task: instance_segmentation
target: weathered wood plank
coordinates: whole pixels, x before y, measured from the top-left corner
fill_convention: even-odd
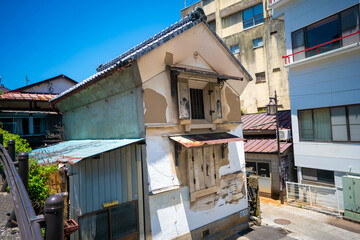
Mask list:
[[[142,168],[141,163],[142,165],[141,154],[141,145],[136,145],[136,168],[137,170],[136,175],[137,179],[138,199],[138,207],[139,227],[139,234],[140,240],[141,240],[145,239],[144,224],[145,226],[144,219],[144,205],[143,198],[142,179]]]
[[[99,174],[98,161],[100,160],[92,158],[91,160],[92,170],[92,191],[93,207],[92,205],[93,211],[99,210],[101,207],[101,205],[99,201],[99,177],[98,172]]]
[[[220,160],[222,156],[222,154],[221,145],[214,145],[214,149],[215,157],[214,161],[215,169],[215,185],[218,186],[219,186],[219,181],[220,183],[219,178],[220,178],[219,173],[220,164]]]
[[[187,151],[187,155],[188,169],[188,175],[189,189],[190,195],[195,191],[194,176],[194,163],[192,159],[193,154],[192,153],[192,148],[189,148],[185,151]]]
[[[196,182],[195,187],[196,185],[196,191],[201,190],[205,188],[204,169],[204,163],[203,156],[203,152],[201,147],[197,148],[193,148],[194,164],[194,173]]]
[[[93,207],[92,190],[93,192],[92,183],[92,171],[91,158],[88,158],[83,160],[84,163],[85,161],[85,185],[80,186],[83,187],[86,189],[86,211],[89,212],[93,211]]]
[[[111,186],[110,173],[111,175],[110,164],[109,153],[107,152],[105,153],[104,154],[104,169],[105,187],[105,202],[111,201]]]
[[[209,188],[194,192],[192,197],[196,200],[198,198],[209,195],[209,194],[216,193],[218,191],[218,187],[216,186]]]
[[[210,177],[210,180],[209,187],[211,187],[215,186],[215,160],[214,147],[212,146],[210,147],[209,148],[209,152],[210,158],[209,160],[210,164],[208,169],[208,173]]]
[[[138,194],[137,177],[137,172],[136,155],[136,146],[137,145],[133,144],[131,146],[130,144],[131,154],[131,168],[132,186],[132,194],[133,200],[137,200],[138,198]]]
[[[211,183],[210,170],[210,163],[211,159],[210,159],[212,156],[210,151],[212,150],[212,147],[210,146],[206,147],[203,147],[203,152],[204,170],[204,178],[205,188],[207,188],[212,187]]]
[[[104,153],[100,154],[100,158],[98,162],[99,180],[99,199],[100,207],[102,207],[102,205],[105,201],[105,177],[104,160]]]
[[[178,101],[179,115],[179,119],[190,119],[190,102],[189,95],[188,84],[187,82],[179,81],[178,84]]]
[[[85,161],[81,161],[79,164],[79,168],[78,170],[80,183],[79,186],[79,206],[81,214],[85,214],[87,212],[86,209],[86,188],[81,186],[86,186],[85,171]],[[81,205],[81,209],[80,207]]]

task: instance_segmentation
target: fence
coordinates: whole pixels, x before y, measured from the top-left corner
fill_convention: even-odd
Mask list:
[[[292,205],[300,207],[307,208],[318,211],[334,215],[340,216],[340,209],[339,194],[336,188],[325,187],[313,185],[303,184],[290,182],[286,182],[287,198],[288,205]]]

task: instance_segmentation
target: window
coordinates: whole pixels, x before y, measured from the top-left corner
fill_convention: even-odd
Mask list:
[[[257,175],[261,177],[265,177],[270,178],[270,165],[269,163],[259,162],[250,162],[246,161],[246,170],[251,174]]]
[[[238,45],[234,45],[230,47],[230,49],[233,55],[234,54],[238,54],[239,52],[239,45],[237,44]]]
[[[203,90],[201,89],[190,89],[190,93],[191,111],[191,115],[192,119],[204,119],[204,109],[203,94]]]
[[[265,82],[265,72],[260,72],[262,73],[256,73],[255,75],[256,79],[256,83],[260,83]]]
[[[196,120],[201,120],[199,121],[193,121],[198,124],[209,123],[213,122],[214,123],[221,122],[222,118],[222,114],[221,93],[220,84],[213,82],[207,82],[205,79],[203,80],[184,79],[180,77],[177,84],[178,98],[179,119],[183,120],[187,119]],[[216,81],[214,79],[210,81]]]
[[[237,12],[235,13],[230,15],[223,18],[222,19],[222,28],[226,28],[236,24],[240,22],[241,22],[241,12]]]
[[[80,239],[118,239],[124,237],[131,237],[136,238],[138,235],[138,220],[137,201],[130,202],[104,209],[94,212],[86,214],[80,217],[79,221],[80,231]],[[111,234],[112,238],[109,238]]]
[[[243,11],[243,28],[245,29],[250,27],[264,22],[263,12],[263,8],[262,4],[257,4],[259,5],[256,5]]]
[[[253,48],[256,48],[264,46],[263,45],[263,40],[261,36],[260,38],[254,39],[253,42]]]
[[[341,12],[308,26],[293,32],[292,35],[292,41],[293,53],[319,45],[350,34],[359,30],[359,10],[358,5]],[[349,45],[355,43],[359,41],[359,35],[353,35],[353,36],[318,47],[305,52],[300,53],[293,56],[294,61],[309,57],[335,49],[340,47]]]
[[[219,162],[222,157],[222,146],[220,144],[216,145],[202,147],[192,147],[187,149],[189,189],[191,202],[196,201],[196,199],[207,195],[212,194],[218,191],[219,183],[218,177],[219,175],[219,169],[216,169],[217,164],[215,163]]]
[[[335,172],[331,171],[316,169],[306,168],[302,168],[302,176],[304,180],[315,181],[323,182],[328,183],[334,183],[334,173]]]
[[[352,105],[348,106],[344,106],[327,108],[314,109],[306,110],[300,110],[298,114],[299,118],[300,140],[321,141],[348,142],[355,142],[360,141],[360,105]]]
[[[208,24],[211,30],[212,29],[215,33],[216,31],[216,21],[214,20],[209,22],[208,23]]]

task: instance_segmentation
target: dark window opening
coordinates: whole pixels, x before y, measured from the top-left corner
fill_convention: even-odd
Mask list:
[[[212,29],[215,33],[216,31],[216,21],[214,20],[209,22],[208,23],[208,24],[211,30]]]
[[[256,83],[261,83],[266,81],[265,76],[265,72],[260,72],[262,73],[256,73],[255,75],[256,79]]]
[[[306,168],[302,168],[302,177],[304,180],[315,181],[323,182],[328,183],[334,183],[334,172],[332,171],[316,169]]]
[[[235,13],[230,15],[223,18],[222,19],[222,28],[226,28],[236,24],[240,22],[241,22],[241,12],[237,12]]]
[[[204,119],[204,111],[203,94],[203,90],[201,89],[190,89],[190,93],[191,109],[191,118],[194,119]]]

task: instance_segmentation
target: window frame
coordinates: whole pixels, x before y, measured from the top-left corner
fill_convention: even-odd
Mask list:
[[[112,230],[111,213],[111,209],[126,205],[135,203],[136,212],[137,230],[136,232],[130,233],[127,235],[123,236],[117,239],[127,239],[130,237],[135,236],[139,236],[140,231],[139,220],[139,215],[138,200],[135,200],[131,201],[123,203],[108,207],[104,208],[94,211],[83,214],[84,215],[79,216],[79,223],[81,219],[82,218],[98,214],[98,213],[107,212],[108,216],[108,222],[109,240],[115,239],[112,236]],[[79,231],[79,234],[81,238],[81,231]]]
[[[343,32],[349,29],[351,29],[351,27],[345,28],[347,29],[342,29],[342,13],[346,12],[352,8],[357,8],[358,20],[357,24],[354,26],[359,26],[360,24],[360,4],[356,4],[352,6],[334,14],[328,16],[324,18],[310,24],[306,26],[295,30],[291,32],[292,53],[295,53],[294,48],[294,35],[298,32],[302,31],[303,45],[296,46],[298,47],[296,48],[303,46],[304,50],[310,48],[307,41],[308,37],[308,31],[307,29],[312,26],[318,24],[322,21],[324,21],[333,17],[337,15],[339,23],[338,25],[338,29],[340,37],[342,37]],[[309,55],[309,51],[304,52],[300,53],[303,57],[296,59],[295,58],[298,54],[291,56],[293,57],[293,61],[295,61],[308,58],[315,55],[310,54]],[[342,38],[340,41],[339,39],[339,47],[336,47],[332,49],[322,52],[319,51],[319,54],[314,54],[316,55],[320,55],[320,54],[340,48],[344,47],[343,40]]]
[[[255,73],[255,80],[256,82],[255,81],[256,84],[261,83],[265,83],[266,81],[266,74],[264,70],[263,72],[261,72]],[[258,75],[260,79],[263,75],[263,79],[258,80]]]
[[[264,14],[263,3],[260,3],[246,9],[242,10],[242,16],[243,28],[244,30],[261,24],[264,23]],[[252,17],[247,19],[244,19],[244,12],[251,9],[252,9]],[[254,11],[255,7],[259,6],[260,5],[261,5],[262,13],[257,15],[254,15]],[[257,24],[254,22],[256,22],[255,18],[261,16],[262,14],[261,22]],[[245,27],[245,21],[250,21],[248,20],[252,20],[252,25]]]
[[[349,118],[349,112],[348,107],[351,106],[360,106],[360,104],[352,104],[348,105],[341,105],[337,106],[325,107],[309,109],[298,109],[297,112],[298,123],[299,135],[299,140],[303,142],[314,142],[333,143],[360,143],[360,141],[353,141],[351,140],[351,136]],[[319,109],[324,109],[322,108],[327,108],[329,109],[330,117],[330,134],[331,138],[329,141],[317,140],[315,138],[314,116],[314,110]],[[346,121],[347,137],[347,141],[338,141],[333,140],[333,132],[332,128],[333,124],[332,125],[331,110],[333,108],[337,108],[339,107],[345,107]],[[300,116],[300,112],[304,111],[308,111],[310,110],[312,114],[312,119],[313,139],[311,140],[307,139],[303,139],[302,132],[302,120]]]
[[[255,49],[260,48],[264,46],[263,39],[262,37],[258,37],[258,38],[253,39],[253,49]],[[258,42],[257,40],[261,39],[261,45],[260,45],[255,46],[255,42],[256,40],[258,44],[259,44],[259,40]]]
[[[328,170],[319,169],[313,168],[308,168],[302,167],[301,170],[302,180],[304,181],[317,182],[321,183],[334,185],[335,183],[335,176],[334,171]],[[332,181],[320,180],[319,179],[319,171],[321,171],[332,172],[333,176],[333,180]],[[306,169],[315,170],[316,172],[316,176],[317,180],[309,179],[304,178],[304,176],[308,176],[309,175],[304,175],[303,173],[304,169]]]

